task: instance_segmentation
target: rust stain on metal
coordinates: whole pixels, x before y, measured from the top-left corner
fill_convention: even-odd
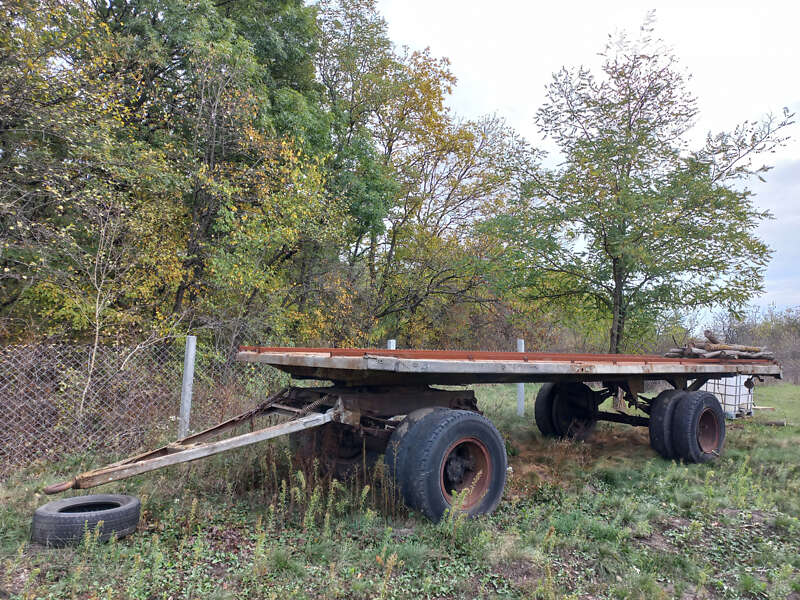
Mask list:
[[[652,363],[689,365],[696,364],[738,364],[769,365],[775,362],[765,359],[722,359],[718,358],[704,359],[669,358],[655,355],[591,354],[563,353],[534,353],[436,350],[394,350],[371,348],[309,348],[287,347],[240,346],[239,350],[243,352],[297,354],[328,354],[333,357],[363,357],[367,355],[394,358],[444,360],[471,360],[530,362],[560,362],[600,364],[648,364]]]

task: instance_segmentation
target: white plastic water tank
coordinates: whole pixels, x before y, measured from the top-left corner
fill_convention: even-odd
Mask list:
[[[733,419],[738,417],[749,416],[753,414],[753,390],[745,385],[748,377],[743,375],[736,375],[738,376],[723,378],[714,380],[710,380],[700,389],[713,393],[718,399],[721,404],[727,418]]]

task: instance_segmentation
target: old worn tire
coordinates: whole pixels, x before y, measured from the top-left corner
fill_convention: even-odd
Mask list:
[[[460,410],[444,410],[429,414],[416,424],[409,435],[414,435],[415,443],[410,445],[406,461],[408,469],[406,474],[410,504],[419,510],[434,522],[438,522],[451,506],[456,492],[472,489],[461,508],[468,516],[491,513],[501,500],[505,484],[507,464],[506,450],[502,436],[488,419],[472,411]]]
[[[437,406],[418,409],[408,414],[393,432],[387,445],[384,457],[385,471],[388,477],[393,480],[397,490],[401,493],[404,499],[407,497],[408,491],[403,484],[408,479],[405,473],[408,463],[407,458],[409,446],[418,443],[415,436],[410,434],[415,428],[416,424],[429,415],[447,409]]]
[[[725,416],[717,398],[711,393],[703,391],[686,392],[680,399],[675,409],[672,420],[672,437],[675,455],[687,462],[696,463],[708,462],[718,457],[722,450],[725,438]]]
[[[672,439],[672,421],[675,407],[686,391],[673,389],[661,392],[653,401],[649,421],[649,434],[651,447],[665,459],[675,458],[674,445]]]
[[[534,411],[535,422],[542,435],[546,437],[555,437],[558,435],[553,424],[553,405],[556,394],[555,383],[547,383],[542,385],[536,396]]]
[[[337,423],[330,423],[320,427],[298,432],[290,436],[290,447],[295,456],[305,462],[311,464],[316,460],[322,474],[330,475],[342,481],[350,479],[363,472],[365,465],[368,472],[372,470],[378,459],[380,453],[367,445],[365,453],[364,444],[360,440],[352,439],[355,430],[347,426]]]
[[[566,383],[556,384],[555,393],[552,405],[552,421],[555,432],[558,437],[581,441],[586,439],[596,427],[597,421],[595,416],[594,395],[591,389],[585,383]]]
[[[90,533],[99,530],[99,541],[107,541],[114,534],[118,539],[136,531],[140,515],[141,502],[133,496],[112,494],[99,494],[65,498],[51,502],[40,507],[34,512],[31,538],[33,542],[49,546],[62,546],[80,543],[87,529]]]

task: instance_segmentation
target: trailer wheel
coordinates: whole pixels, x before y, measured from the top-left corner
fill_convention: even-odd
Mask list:
[[[444,410],[430,413],[414,426],[410,441],[419,442],[410,445],[406,460],[407,468],[405,476],[409,485],[407,502],[437,523],[452,506],[457,494],[466,494],[459,508],[470,516],[491,513],[499,503],[505,486],[507,463],[505,444],[501,435],[489,420],[475,412],[462,410]]]
[[[703,391],[686,392],[680,399],[675,409],[672,420],[672,439],[676,456],[688,462],[697,463],[708,462],[719,456],[725,441],[725,416],[717,398],[711,393]]]
[[[649,434],[651,447],[665,459],[675,458],[674,444],[672,438],[672,422],[675,408],[686,391],[673,389],[661,392],[653,401],[651,408],[649,423]]]
[[[406,470],[409,462],[407,458],[410,447],[418,442],[414,435],[409,435],[415,430],[415,426],[423,419],[433,413],[445,410],[443,407],[437,406],[418,409],[408,414],[393,432],[385,451],[384,460],[387,475],[394,481],[396,488],[406,500],[408,496],[408,491],[403,483],[408,481]]]
[[[578,440],[585,440],[595,427],[597,422],[594,412],[594,394],[589,387],[581,383],[563,383],[559,384],[544,384],[537,395],[535,407],[535,419],[538,427],[544,436],[568,438]]]
[[[550,437],[555,437],[558,435],[553,424],[553,405],[556,394],[556,385],[553,383],[544,383],[541,387],[537,394],[534,409],[534,414],[536,425],[543,436]]]
[[[31,538],[33,542],[49,546],[64,546],[80,543],[86,531],[91,533],[99,529],[99,541],[108,541],[114,534],[118,539],[136,531],[140,515],[141,502],[135,497],[126,495],[106,494],[99,494],[64,498],[46,504],[36,509],[33,518]]]
[[[329,474],[341,480],[345,480],[353,477],[364,470],[365,465],[368,471],[372,469],[377,461],[380,452],[367,445],[363,439],[359,437],[353,428],[337,423],[329,423],[320,427],[298,432],[290,436],[290,447],[297,458],[310,463],[317,459],[321,471],[325,474]]]

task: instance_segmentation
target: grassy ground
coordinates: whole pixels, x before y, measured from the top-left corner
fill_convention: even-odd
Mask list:
[[[284,444],[266,444],[107,486],[101,490],[136,494],[142,499],[143,513],[138,533],[123,540],[102,545],[88,537],[79,548],[49,549],[28,543],[31,514],[48,499],[39,492],[42,486],[102,461],[103,457],[82,457],[56,465],[36,465],[0,484],[0,598],[477,598],[698,598],[800,598],[800,386],[779,385],[757,389],[757,402],[777,409],[729,424],[726,452],[716,464],[687,466],[662,460],[649,448],[646,430],[603,423],[587,443],[557,442],[542,439],[529,419],[514,416],[514,386],[479,387],[480,406],[507,437],[511,472],[503,502],[492,516],[467,521],[455,518],[434,526],[416,514],[409,514],[379,482],[379,473],[343,486],[314,476],[313,465],[294,465]],[[759,421],[787,419],[791,426],[776,428],[763,425]],[[532,414],[533,386],[528,386],[527,414]]]

